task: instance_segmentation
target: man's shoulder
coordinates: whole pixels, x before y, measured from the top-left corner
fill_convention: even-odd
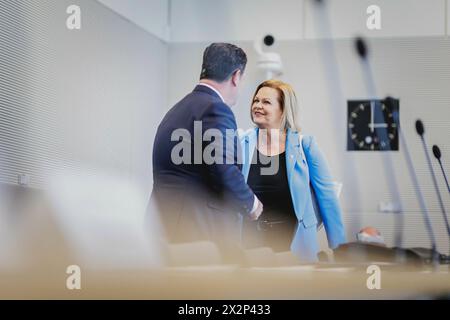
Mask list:
[[[174,106],[173,109],[185,108],[189,108],[191,112],[198,112],[202,113],[207,112],[224,112],[228,114],[232,114],[231,108],[220,99],[214,96],[198,91],[194,91],[189,93]]]
[[[215,113],[227,115],[233,115],[234,118],[234,116],[233,112],[229,106],[223,102],[219,100],[215,100],[205,106],[205,111]]]

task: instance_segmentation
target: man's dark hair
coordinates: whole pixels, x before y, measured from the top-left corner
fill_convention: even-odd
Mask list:
[[[203,61],[200,79],[210,79],[218,82],[222,82],[229,79],[235,71],[240,70],[243,74],[247,63],[247,57],[244,51],[240,48],[232,44],[226,43],[213,43],[205,49],[203,56]]]

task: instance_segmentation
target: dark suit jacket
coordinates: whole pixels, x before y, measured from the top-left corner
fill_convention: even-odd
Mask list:
[[[237,129],[235,118],[231,110],[214,91],[207,87],[198,85],[194,90],[174,106],[165,116],[158,128],[154,144],[153,155],[153,172],[154,182],[152,198],[157,204],[168,238],[170,242],[186,242],[200,240],[232,240],[239,235],[239,213],[244,215],[249,213],[253,207],[254,195],[246,183],[237,163],[237,157],[240,149],[237,136],[232,141],[231,148],[227,148],[226,129]],[[202,158],[199,164],[194,164],[194,144],[195,140],[194,121],[201,121],[203,134],[207,129],[218,129],[223,135],[221,154],[223,164],[206,164]],[[175,164],[172,160],[171,155],[174,147],[182,140],[172,141],[172,133],[177,129],[184,129],[192,138],[183,140],[191,150],[190,163]],[[210,142],[203,142],[200,149],[203,150]],[[212,143],[219,143],[212,138]]]

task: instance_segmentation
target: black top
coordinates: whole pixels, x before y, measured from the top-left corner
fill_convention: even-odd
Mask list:
[[[250,169],[247,183],[264,206],[262,215],[256,222],[248,220],[244,222],[243,238],[245,247],[269,246],[276,251],[288,251],[296,226],[297,220],[293,206],[287,177],[286,160],[286,153],[284,152],[275,156],[265,156],[256,149]]]

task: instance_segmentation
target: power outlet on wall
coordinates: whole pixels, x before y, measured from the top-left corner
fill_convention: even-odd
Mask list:
[[[19,174],[18,177],[18,184],[21,186],[29,186],[30,180],[30,176],[26,174]]]
[[[379,212],[388,213],[400,213],[401,211],[401,207],[399,203],[390,201],[380,201],[378,205],[378,208]]]

